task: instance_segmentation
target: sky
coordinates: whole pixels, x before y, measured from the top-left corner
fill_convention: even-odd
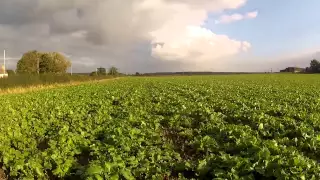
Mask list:
[[[184,71],[229,71],[246,72],[278,70],[291,66],[307,67],[311,59],[320,57],[320,18],[318,14],[319,0],[310,0],[306,1],[296,0],[192,0],[70,0],[0,0],[0,49],[6,49],[7,55],[7,69],[15,69],[16,63],[22,55],[29,50],[50,51],[57,51],[63,53],[71,60],[74,72],[90,72],[101,66],[106,67],[115,66],[125,73],[143,72]]]

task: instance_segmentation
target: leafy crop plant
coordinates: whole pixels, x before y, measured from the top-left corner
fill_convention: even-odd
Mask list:
[[[260,75],[200,76],[177,77],[134,77],[122,78],[114,81],[59,88],[21,94],[0,95],[0,165],[9,179],[126,179],[278,179],[296,179],[315,180],[320,179],[320,80],[318,75],[269,75]]]

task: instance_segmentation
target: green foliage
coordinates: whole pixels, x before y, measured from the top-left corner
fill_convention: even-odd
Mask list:
[[[113,75],[114,76],[119,74],[118,69],[116,67],[112,66],[111,68],[110,66],[108,73],[109,75]]]
[[[84,81],[97,80],[102,79],[111,78],[110,76],[92,77],[91,77],[87,75],[71,75],[73,76],[66,74],[50,74],[46,73],[48,74],[42,74],[38,75],[32,74],[13,74],[8,76],[8,78],[0,78],[0,89],[14,88],[19,87],[26,87],[38,85],[47,85],[59,83],[69,83],[75,81]]]
[[[51,53],[42,53],[40,57],[40,62],[39,67],[40,73],[66,73],[67,70],[71,65],[70,61],[66,59],[63,55],[62,55],[58,53],[55,52]]]
[[[201,76],[142,78],[128,77],[106,83],[95,83],[17,95],[0,96],[1,103],[6,105],[0,107],[0,163],[12,179],[215,179],[301,179],[312,180],[320,179],[320,166],[318,162],[320,155],[320,83],[318,75],[281,75],[267,74],[263,75]]]
[[[71,62],[65,57],[61,54],[56,52],[43,53],[36,51],[30,51],[26,53],[25,53],[19,61],[18,60],[17,67],[17,72],[21,74],[22,73],[29,73],[34,74],[39,72],[40,73],[65,73],[70,66],[71,66]]]
[[[97,74],[100,75],[106,75],[107,73],[105,68],[101,67],[99,68],[97,68]]]
[[[90,76],[98,76],[97,72],[95,71],[94,71],[90,73]]]
[[[16,74],[14,70],[6,70],[9,77],[10,76],[15,75]]]
[[[90,76],[103,76],[107,75],[107,73],[106,69],[102,67],[98,68],[97,67],[96,71],[90,73]],[[109,73],[108,73],[109,76],[111,74]]]
[[[24,54],[23,54],[22,58],[18,61],[17,66],[16,72],[19,73],[37,73],[38,71],[38,61],[40,61],[40,59],[41,53],[35,50],[31,51],[29,51]]]
[[[320,73],[320,62],[318,60],[314,59],[310,62],[310,71],[314,73]]]

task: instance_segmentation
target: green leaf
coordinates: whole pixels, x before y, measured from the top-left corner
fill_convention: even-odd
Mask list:
[[[87,174],[90,175],[101,174],[103,172],[103,168],[101,166],[97,165],[93,165],[89,166],[89,167],[86,171]]]
[[[126,169],[122,169],[124,170],[121,170],[121,175],[122,175],[126,178],[124,179],[130,180],[134,180],[135,179],[132,175],[130,171]]]
[[[119,175],[117,174],[115,174],[111,176],[110,179],[111,180],[118,180],[119,179]]]
[[[263,123],[260,123],[258,128],[259,130],[263,130],[264,126]]]
[[[104,178],[97,174],[95,174],[95,179],[98,180],[104,180]]]

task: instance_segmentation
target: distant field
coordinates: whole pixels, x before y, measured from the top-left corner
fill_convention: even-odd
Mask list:
[[[0,96],[0,164],[7,175],[14,179],[52,179],[56,178],[73,179],[230,179],[320,179],[320,85],[320,75],[276,74],[263,74],[261,75],[236,75],[169,77],[129,77],[107,82],[60,88],[24,94]]]

